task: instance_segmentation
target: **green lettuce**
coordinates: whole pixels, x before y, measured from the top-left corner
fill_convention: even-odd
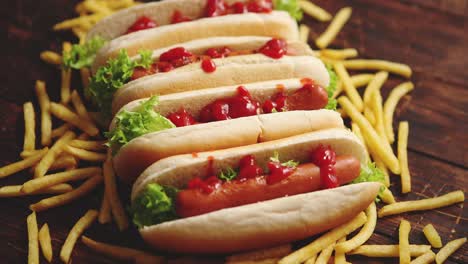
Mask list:
[[[145,134],[162,130],[175,127],[173,123],[163,116],[155,112],[153,107],[158,103],[158,96],[154,96],[143,102],[133,111],[123,110],[116,115],[116,123],[113,129],[104,135],[108,138],[108,144],[115,153],[119,148],[135,138]]]
[[[120,50],[120,51],[117,57],[109,60],[105,66],[100,67],[94,76],[90,80],[89,91],[93,100],[101,110],[104,117],[110,117],[111,113],[111,108],[113,96],[115,92],[131,79],[133,72],[136,67],[140,67],[149,68],[152,62],[151,55],[151,51],[139,51],[140,59],[135,61],[130,58],[125,50]]]
[[[233,169],[230,167],[226,168],[228,169],[222,171],[218,177],[221,180],[226,181],[230,181],[237,177],[238,173]]]
[[[96,36],[89,40],[83,44],[74,44],[69,52],[64,52],[62,58],[63,56],[63,63],[62,61],[63,66],[67,68],[80,69],[86,67],[90,67],[94,60],[98,51],[106,42],[102,37]]]
[[[299,5],[299,1],[297,0],[275,0],[274,3],[274,8],[277,10],[282,10],[288,12],[291,16],[293,18],[297,21],[301,20],[303,16],[303,14],[301,9]]]
[[[375,163],[371,162],[368,162],[365,166],[361,166],[361,168],[360,175],[350,183],[374,182],[378,182],[384,184],[385,182],[385,178],[384,174],[380,169],[376,167]],[[378,194],[379,198],[383,193],[386,187],[383,184]],[[379,201],[379,199],[376,200]]]
[[[279,155],[279,154],[276,150],[271,158],[270,156],[270,161],[278,163],[281,163],[281,165],[293,168],[298,166],[299,164],[299,162],[292,160],[291,160],[284,162],[280,162]]]
[[[153,183],[146,186],[146,187],[136,198],[132,203],[130,210],[130,215],[131,213],[133,223],[138,227],[148,226],[161,223],[167,221],[173,220],[178,218],[175,207],[175,201],[178,189]]]
[[[338,77],[334,71],[331,66],[328,65],[326,68],[330,77],[330,81],[328,87],[326,87],[326,89],[328,96],[328,103],[325,107],[325,109],[334,110],[336,110],[337,104],[337,103],[336,99],[332,98],[333,95],[336,90],[336,89],[338,82]]]

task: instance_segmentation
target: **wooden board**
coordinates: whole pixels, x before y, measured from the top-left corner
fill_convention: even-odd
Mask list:
[[[315,2],[333,13],[345,5],[353,6],[353,17],[333,44],[333,48],[353,47],[359,49],[360,57],[386,59],[409,64],[415,70],[412,79],[417,89],[399,105],[397,119],[410,121],[409,161],[413,179],[413,192],[408,195],[400,195],[398,177],[392,177],[392,190],[399,200],[404,200],[431,197],[459,189],[466,191],[468,184],[467,172],[468,162],[468,71],[468,36],[467,32],[468,18],[466,1],[433,0],[429,1],[413,0],[390,1],[382,0],[335,0],[331,1],[321,0]],[[34,81],[39,78],[46,81],[53,100],[58,101],[59,76],[58,70],[40,61],[39,54],[44,49],[59,50],[62,40],[73,40],[72,34],[51,32],[51,28],[54,23],[73,16],[73,6],[78,1],[42,0],[18,0],[5,3],[0,10],[1,50],[0,80],[0,166],[17,160],[22,146],[23,131],[22,116],[22,103],[31,100],[37,105],[33,90]],[[466,204],[423,213],[413,213],[379,219],[376,233],[368,243],[397,243],[397,227],[402,217],[412,222],[411,243],[427,243],[420,229],[428,223],[433,223],[445,242],[468,235],[468,213],[463,208]],[[0,199],[0,254],[3,263],[25,263],[27,256],[26,218],[29,205],[41,197]],[[49,222],[54,250],[54,263],[60,263],[58,253],[69,230],[91,205],[98,208],[102,191],[97,191],[85,199],[65,207],[51,210],[38,215],[39,224]],[[85,233],[95,239],[132,247],[145,248],[134,229],[120,234],[113,225],[100,226],[96,224]],[[73,263],[117,263],[94,253],[79,242],[73,252]],[[445,263],[468,263],[468,246],[466,244]],[[306,17],[304,22],[312,28],[311,40],[323,31],[327,25]],[[26,172],[0,181],[0,186],[23,183],[29,176]],[[383,88],[384,95],[403,79],[392,76],[390,82]],[[351,257],[353,263],[380,263],[384,260]],[[200,259],[200,263],[219,262],[219,259]],[[396,263],[397,259],[387,259],[385,263]]]

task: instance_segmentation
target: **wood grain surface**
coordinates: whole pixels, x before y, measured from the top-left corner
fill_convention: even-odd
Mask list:
[[[411,66],[414,72],[412,79],[416,89],[400,103],[395,121],[406,120],[410,121],[409,160],[412,177],[413,191],[407,195],[401,195],[399,177],[393,177],[391,189],[399,201],[436,196],[454,190],[467,191],[468,183],[468,26],[468,3],[462,0],[348,0],[317,0],[316,3],[333,13],[345,5],[353,6],[353,16],[333,44],[334,48],[353,47],[358,49],[360,57],[385,59],[405,63]],[[17,0],[3,2],[0,11],[1,48],[0,81],[0,166],[18,160],[23,138],[22,103],[32,100],[37,106],[33,88],[36,79],[45,80],[52,100],[57,101],[59,97],[60,74],[57,69],[42,62],[39,58],[39,53],[46,49],[59,51],[63,40],[75,40],[71,34],[52,32],[51,28],[54,23],[74,16],[73,9],[77,1],[51,0]],[[410,242],[416,244],[427,243],[421,230],[427,224],[432,222],[441,235],[443,242],[468,235],[468,213],[463,204],[428,212],[419,212],[387,217],[378,220],[377,230],[368,244],[398,244],[398,225],[401,218],[408,219],[412,225]],[[27,240],[26,217],[29,213],[28,205],[43,197],[1,198],[0,203],[0,263],[25,263],[27,258]],[[102,190],[98,190],[79,201],[66,206],[38,214],[38,225],[47,222],[50,228],[54,252],[54,263],[60,263],[58,253],[68,232],[73,225],[90,207],[99,208]],[[86,233],[90,238],[131,247],[146,248],[134,228],[120,234],[114,225],[103,225],[94,224]],[[113,260],[97,255],[78,242],[72,254],[73,263],[118,263]],[[468,244],[448,259],[446,263],[468,263]],[[326,25],[307,17],[303,21],[312,28],[311,41],[325,29]],[[0,186],[22,183],[30,177],[26,171],[0,181]],[[374,259],[351,257],[352,263],[397,263],[397,259]],[[393,75],[383,88],[384,97],[392,87],[405,80]],[[219,263],[221,258],[200,258],[199,263]],[[73,86],[78,88],[79,82],[77,77]],[[129,193],[122,188],[120,193]]]

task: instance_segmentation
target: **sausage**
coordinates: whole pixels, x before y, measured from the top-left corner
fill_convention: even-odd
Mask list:
[[[266,176],[261,176],[241,181],[235,181],[226,182],[210,194],[203,193],[200,189],[188,189],[180,191],[177,197],[176,208],[177,214],[181,217],[186,217],[199,215],[226,208],[244,205],[267,200],[319,190],[321,186],[320,179],[320,168],[312,163],[306,163],[298,166],[293,174],[280,182],[270,185],[266,183]],[[351,156],[344,155],[336,157],[336,175],[340,185],[348,183],[359,176],[360,170],[360,164],[359,160]]]
[[[319,85],[312,83],[306,83],[303,87],[299,89],[292,94],[286,98],[285,106],[289,111],[296,110],[311,110],[322,109],[327,105],[328,101],[328,93],[324,88]]]

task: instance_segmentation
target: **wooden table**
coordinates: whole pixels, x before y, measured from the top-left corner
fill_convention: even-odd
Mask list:
[[[468,144],[468,55],[468,1],[422,0],[357,0],[349,1],[339,0],[329,1],[314,1],[332,13],[347,4],[353,7],[352,18],[332,46],[336,48],[353,47],[358,49],[361,57],[385,59],[409,64],[415,72],[411,79],[415,84],[415,90],[400,103],[396,120],[406,120],[410,121],[409,160],[412,176],[413,192],[407,195],[401,195],[399,177],[392,177],[392,190],[399,200],[417,199],[436,196],[457,189],[467,190]],[[19,0],[4,2],[0,13],[1,45],[0,54],[4,61],[0,65],[0,150],[0,166],[16,160],[22,147],[23,132],[22,103],[32,100],[37,105],[33,90],[34,81],[39,78],[46,81],[53,100],[58,101],[59,74],[57,69],[40,61],[39,54],[44,49],[60,50],[61,41],[73,39],[70,33],[55,33],[50,30],[53,24],[74,15],[73,6],[78,1],[41,0]],[[397,229],[400,219],[404,217],[412,222],[411,242],[416,244],[427,243],[421,231],[426,224],[433,223],[445,242],[468,235],[468,212],[459,205],[422,213],[413,213],[379,219],[376,232],[368,243],[397,244]],[[0,254],[2,263],[25,263],[27,254],[26,216],[30,213],[27,206],[41,197],[24,198],[2,199],[0,203]],[[59,263],[58,253],[69,229],[90,206],[99,207],[101,191],[97,191],[85,199],[64,207],[38,214],[39,225],[48,221],[53,239],[54,263]],[[85,233],[95,239],[128,246],[145,248],[134,229],[119,234],[114,225],[101,226],[96,224]],[[93,253],[82,244],[78,242],[73,253],[73,263],[116,263],[111,260]],[[468,263],[468,244],[448,259],[447,263]],[[30,175],[24,172],[0,181],[0,186],[23,183]],[[326,25],[306,17],[305,22],[312,28],[311,40],[323,31]],[[393,76],[383,89],[384,95],[403,79]],[[368,258],[350,258],[354,262],[371,262]],[[376,263],[381,263],[383,259],[371,259]],[[394,258],[387,263],[398,261]]]

